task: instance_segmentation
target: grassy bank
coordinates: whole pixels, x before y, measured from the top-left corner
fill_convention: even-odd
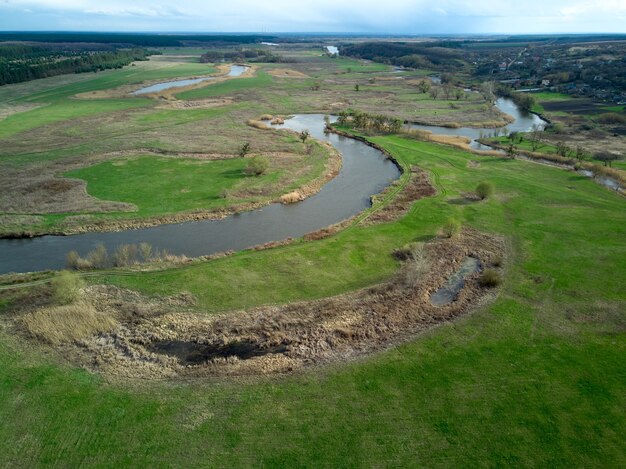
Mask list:
[[[440,194],[416,203],[408,216],[393,224],[352,228],[328,239],[261,252],[242,253],[233,257],[160,273],[108,277],[106,281],[158,294],[189,290],[200,297],[202,308],[216,310],[329,295],[382,280],[396,269],[389,251],[407,242],[432,237],[450,214],[479,229],[506,235],[511,245],[504,288],[497,301],[469,317],[429,332],[424,337],[363,361],[282,378],[249,382],[110,384],[26,346],[6,331],[1,332],[0,428],[4,449],[0,456],[3,466],[16,461],[30,465],[47,463],[145,466],[175,464],[290,466],[421,465],[433,467],[515,465],[607,467],[626,463],[622,439],[624,431],[624,349],[623,286],[626,276],[622,262],[625,216],[623,199],[578,175],[556,169],[496,158],[479,158],[479,167],[468,168],[469,155],[456,150],[394,137],[375,138],[404,163],[418,164],[429,172]],[[472,190],[480,180],[493,181],[497,195],[483,203],[464,203],[460,193]]]
[[[391,251],[410,243],[432,240],[450,217],[479,230],[504,236],[509,246],[502,288],[496,300],[467,316],[370,357],[285,377],[178,382],[111,381],[77,368],[43,346],[25,340],[11,324],[12,306],[38,298],[41,286],[0,293],[0,467],[76,466],[123,467],[207,466],[326,467],[392,466],[453,467],[621,467],[625,465],[626,347],[624,240],[626,236],[625,199],[578,174],[524,161],[473,155],[454,148],[392,136],[371,138],[406,166],[415,165],[427,171],[438,195],[419,200],[401,220],[380,225],[352,226],[329,238],[251,252],[156,272],[110,274],[88,277],[88,282],[113,284],[157,296],[189,291],[198,298],[197,310],[209,314],[267,304],[326,297],[387,280],[400,268]],[[32,188],[44,172],[51,178],[70,172],[88,182],[87,191],[100,198],[132,202],[145,214],[183,210],[202,203],[221,204],[215,197],[217,186],[233,189],[240,160],[206,163],[157,157],[120,158],[119,152],[142,152],[145,148],[174,153],[235,153],[243,140],[254,142],[253,151],[295,152],[302,145],[295,136],[278,139],[275,133],[250,128],[243,123],[264,113],[281,114],[352,107],[364,111],[478,121],[488,118],[474,96],[460,103],[430,98],[408,82],[424,73],[394,75],[380,82],[368,80],[389,67],[352,60],[319,57],[319,51],[302,51],[299,63],[275,65],[301,70],[309,79],[278,78],[264,73],[191,91],[184,98],[233,97],[233,103],[218,109],[155,109],[157,103],[145,98],[78,101],[70,96],[141,81],[151,69],[152,78],[172,78],[193,72],[200,63],[171,68],[153,63],[87,77],[58,77],[11,88],[16,100],[48,105],[1,121],[0,174],[4,195],[20,193],[10,185],[17,179]],[[494,184],[495,195],[481,202],[464,197],[483,180]],[[67,213],[42,214],[40,223],[55,226]],[[2,88],[0,98],[12,94]]]

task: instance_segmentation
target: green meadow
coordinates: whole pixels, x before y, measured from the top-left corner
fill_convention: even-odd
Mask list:
[[[86,275],[87,282],[112,284],[158,297],[188,291],[198,299],[197,312],[208,315],[258,306],[321,298],[359,289],[390,279],[401,265],[391,255],[395,248],[436,238],[447,219],[456,218],[464,226],[506,238],[503,282],[494,300],[465,315],[370,356],[287,375],[240,378],[206,378],[188,381],[116,379],[85,371],[47,347],[25,339],[12,321],[16,306],[41,295],[46,286],[0,290],[0,467],[328,467],[626,467],[626,327],[625,198],[578,174],[526,161],[471,154],[451,147],[395,136],[367,137],[387,150],[405,170],[414,165],[426,171],[438,194],[416,201],[406,215],[393,222],[368,226],[356,222],[331,237],[315,241],[294,240],[293,244],[261,251],[242,251],[226,257],[155,271],[114,270]],[[224,152],[233,150],[202,127],[233,112],[241,123],[267,109],[290,108],[315,100],[326,91],[302,98],[310,81],[286,82],[285,91],[276,91],[283,83],[261,70],[254,78],[232,80],[178,94],[180,100],[222,96],[248,97],[250,112],[245,101],[220,110],[162,110],[145,98],[80,101],[68,98],[76,93],[111,88],[140,79],[126,68],[18,98],[49,105],[9,117],[0,123],[0,137],[18,148],[20,132],[74,119],[132,109],[127,121],[147,132],[132,144],[139,149],[165,129],[189,130],[200,143],[164,138],[153,145],[198,151],[218,143]],[[86,181],[89,194],[101,199],[133,203],[147,216],[222,204],[221,191],[241,184],[243,159],[207,162],[141,155],[103,161],[62,173]],[[154,79],[181,76],[206,65],[188,63],[179,68],[154,70]],[[484,180],[494,184],[495,194],[482,202],[464,197]],[[298,145],[295,137],[282,141],[270,133],[262,148]],[[341,59],[320,58],[319,63],[344,70],[355,65]],[[257,183],[273,184],[284,169],[270,169]],[[40,158],[56,162],[65,148],[48,148]],[[36,153],[15,153],[16,163],[37,161]],[[66,151],[77,151],[92,143],[80,141]],[[322,158],[313,165],[313,171],[321,172]],[[366,64],[375,73],[385,66]],[[379,99],[370,93],[357,99]],[[50,223],[64,215],[53,214]]]

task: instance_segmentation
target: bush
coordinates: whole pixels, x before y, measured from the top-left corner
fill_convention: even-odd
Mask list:
[[[138,250],[137,246],[133,244],[125,244],[119,246],[116,250],[113,256],[114,265],[117,267],[122,267],[131,265],[136,263]]]
[[[68,252],[66,256],[66,266],[68,269],[72,269],[77,270],[80,259],[80,257],[77,251],[73,250],[73,251]]]
[[[53,299],[56,304],[62,305],[66,305],[74,303],[80,298],[80,291],[84,286],[83,280],[75,273],[68,271],[61,271],[57,276],[52,279]]]
[[[450,218],[444,225],[442,230],[445,237],[451,238],[455,236],[460,232],[461,228],[461,224],[457,219]]]
[[[106,248],[103,244],[99,244],[94,250],[90,251],[87,255],[87,260],[93,268],[103,268],[107,267],[108,263],[108,254]]]
[[[621,124],[626,123],[626,116],[614,112],[605,113],[600,115],[597,119],[599,123],[606,124]]]
[[[269,166],[269,162],[266,158],[260,157],[253,157],[249,162],[244,171],[245,175],[250,175],[259,176],[266,172]]]
[[[494,192],[494,187],[492,183],[486,181],[480,182],[476,188],[476,193],[481,200],[483,200],[491,196]]]
[[[92,268],[92,264],[89,259],[81,258],[76,251],[70,251],[66,256],[66,268],[73,270],[88,270]]]
[[[486,269],[479,278],[479,284],[483,287],[491,288],[497,286],[501,283],[501,277],[497,270],[491,269]]]
[[[141,255],[142,260],[145,262],[152,260],[153,249],[151,244],[144,242],[143,242],[139,244],[139,251]]]

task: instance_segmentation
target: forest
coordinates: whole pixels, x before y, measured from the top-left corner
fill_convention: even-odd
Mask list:
[[[121,68],[133,62],[146,60],[151,55],[159,53],[140,48],[113,50],[109,51],[71,50],[60,50],[38,46],[19,44],[1,44],[0,49],[0,85],[22,82],[42,78],[71,73],[97,72],[108,69]]]

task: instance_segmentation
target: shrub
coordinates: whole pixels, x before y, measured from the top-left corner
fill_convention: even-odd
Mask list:
[[[309,131],[305,129],[306,130],[302,130],[298,135],[299,139],[303,142],[301,143],[305,143],[308,138],[310,137],[310,133]]]
[[[600,115],[597,119],[599,123],[606,124],[619,124],[626,123],[626,116],[614,112],[605,113]]]
[[[87,259],[81,258],[76,251],[70,251],[66,256],[66,268],[74,270],[88,270],[92,268],[92,263]]]
[[[445,237],[451,238],[455,236],[460,232],[461,228],[461,224],[457,219],[449,218],[444,225],[442,230]]]
[[[238,151],[238,153],[239,157],[243,158],[250,152],[251,146],[249,142],[247,142],[243,144],[242,145]]]
[[[93,268],[105,268],[108,264],[108,254],[106,248],[103,244],[99,244],[94,250],[90,251],[87,255],[87,260]]]
[[[606,151],[601,151],[603,152],[599,152],[594,155],[594,159],[603,162],[606,167],[607,165],[611,167],[613,161],[617,161],[622,159],[622,155]]]
[[[69,269],[74,269],[74,270],[78,269],[78,265],[79,263],[80,257],[77,251],[73,250],[73,251],[68,252],[66,256],[66,267]]]
[[[80,291],[84,286],[83,280],[75,273],[68,271],[61,271],[57,276],[52,279],[53,299],[56,304],[62,305],[66,305],[74,303],[80,298]]]
[[[253,157],[249,162],[244,171],[245,175],[250,175],[259,176],[266,172],[269,166],[269,162],[267,158],[259,157]]]
[[[152,259],[152,253],[153,249],[151,245],[149,243],[143,242],[139,244],[139,250],[141,257],[144,262],[147,262]]]
[[[486,269],[479,278],[479,284],[483,287],[491,288],[497,286],[501,283],[501,277],[497,270],[491,269]]]
[[[126,244],[118,246],[113,256],[113,261],[115,266],[120,267],[128,266],[135,263],[137,259],[137,254],[138,250],[136,245],[132,244]]]
[[[487,181],[482,181],[484,182],[479,183],[477,187],[476,188],[476,194],[479,196],[481,200],[483,200],[489,197],[493,194],[495,189],[494,188],[493,184]]]

